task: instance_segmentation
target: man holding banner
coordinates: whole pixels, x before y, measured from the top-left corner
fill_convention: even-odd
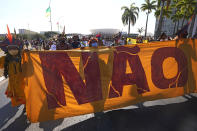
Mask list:
[[[7,96],[7,97],[11,98],[12,104],[12,106],[17,106],[23,104],[25,104],[24,83],[23,84],[24,80],[22,74],[22,61],[21,54],[23,49],[23,45],[22,42],[12,37],[12,36],[10,33],[8,26],[7,25],[8,33],[7,39],[5,39],[1,44],[0,42],[0,47],[4,52],[7,55],[0,58],[0,68],[4,68],[4,74],[5,78],[9,77],[9,83],[7,89],[5,93]]]

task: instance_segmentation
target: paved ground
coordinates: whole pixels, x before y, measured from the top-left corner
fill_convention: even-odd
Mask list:
[[[62,119],[51,121],[39,123],[34,123],[32,124],[27,122],[26,115],[22,111],[24,107],[23,106],[12,108],[9,100],[5,97],[4,93],[7,85],[7,80],[3,80],[0,84],[0,130],[7,131],[24,131],[22,130],[31,131],[50,131],[54,130],[57,131],[61,130],[68,131],[132,131],[130,130],[137,131],[197,131],[197,94],[192,94],[174,98],[152,101],[150,101],[136,105],[131,106],[117,110],[109,111],[102,114],[98,117],[96,117],[92,114]]]

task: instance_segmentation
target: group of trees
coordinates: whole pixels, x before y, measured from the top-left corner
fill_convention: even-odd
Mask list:
[[[45,36],[41,34],[17,34],[16,37],[22,39],[32,40],[39,39],[40,38],[45,39]]]
[[[35,34],[17,34],[17,38],[24,39],[33,40],[40,39],[44,40],[54,36],[54,35],[58,35],[58,33],[53,31],[51,32],[52,31],[47,31],[49,32],[45,32],[44,34],[37,34],[39,33]]]
[[[156,35],[157,37],[160,36],[162,29],[163,18],[165,17],[170,19],[174,22],[174,26],[173,35],[180,27],[182,28],[186,20],[188,23],[192,17],[191,25],[189,31],[189,36],[191,36],[194,25],[195,19],[197,12],[197,1],[195,0],[150,0],[145,0],[145,4],[144,2],[141,6],[141,8],[135,6],[135,3],[133,3],[128,7],[124,6],[120,9],[124,10],[122,17],[122,21],[124,25],[128,25],[128,35],[130,32],[130,26],[131,24],[134,26],[137,20],[139,14],[140,9],[141,9],[141,11],[146,12],[147,17],[146,20],[145,32],[145,36],[146,38],[148,22],[149,14],[153,11],[155,11],[155,18],[156,16],[159,20],[158,27],[156,30]],[[139,29],[139,31],[143,31],[141,30]]]
[[[49,32],[45,32],[44,34],[35,33],[37,34],[13,34],[11,35],[15,36],[20,39],[27,40],[35,40],[40,39],[45,40],[52,37],[56,35],[58,35],[60,34],[54,31],[47,31]],[[5,36],[0,36],[0,41],[1,41],[5,40]]]

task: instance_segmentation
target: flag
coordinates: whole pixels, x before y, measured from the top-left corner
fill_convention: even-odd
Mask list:
[[[46,10],[46,17],[47,17],[51,15],[51,10],[50,5]]]
[[[12,36],[9,29],[9,28],[7,24],[7,30],[8,32],[7,37],[10,43],[12,43]]]
[[[63,30],[62,34],[64,35],[65,33],[65,24]]]

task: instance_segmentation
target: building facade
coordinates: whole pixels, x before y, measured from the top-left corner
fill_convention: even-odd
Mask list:
[[[38,33],[30,30],[24,29],[23,29],[19,29],[19,34],[36,34]]]
[[[118,29],[91,29],[90,32],[94,35],[98,34],[102,34],[111,35],[119,33],[121,31]]]

